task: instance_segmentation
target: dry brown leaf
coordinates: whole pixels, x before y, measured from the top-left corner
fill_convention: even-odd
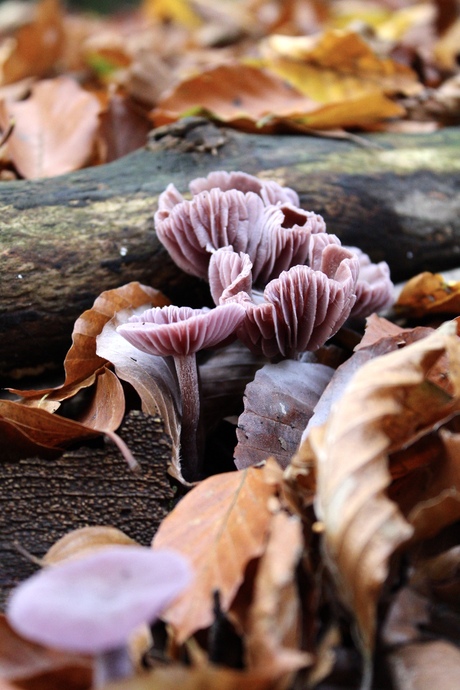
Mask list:
[[[141,676],[105,686],[107,690],[175,690],[179,689],[184,690],[285,690],[285,686],[267,674],[257,672],[241,671],[208,665],[198,666],[194,668],[176,665],[172,665],[164,668],[159,668],[147,674]]]
[[[165,358],[144,353],[133,346],[115,330],[119,325],[125,323],[135,310],[130,309],[120,311],[109,321],[105,325],[97,338],[97,354],[106,361],[110,361],[115,368],[117,376],[133,386],[141,399],[143,412],[153,416],[159,414],[165,424],[165,432],[171,437],[172,445],[171,464],[168,471],[180,482],[186,483],[182,476],[179,455],[180,448],[181,416],[182,406],[177,378],[170,362]],[[145,309],[145,305],[137,309],[138,313],[142,313]]]
[[[31,15],[26,17],[24,22],[16,32],[3,40],[0,56],[0,84],[10,84],[30,76],[44,77],[52,68],[62,53],[64,42],[63,15],[60,0],[42,0],[34,7],[28,7],[26,12]]]
[[[109,99],[106,107],[100,117],[99,144],[101,162],[106,163],[118,159],[139,148],[146,146],[148,133],[151,129],[151,124],[146,114],[128,98],[119,94],[112,94]]]
[[[102,547],[114,545],[136,545],[137,542],[120,530],[112,526],[104,526],[88,526],[73,530],[65,535],[56,542],[52,546],[41,560],[43,565],[54,565],[70,559],[79,557]]]
[[[357,619],[364,647],[367,653],[373,648],[376,622],[376,607],[381,589],[387,577],[389,559],[396,549],[411,538],[414,530],[385,492],[391,481],[388,465],[388,454],[429,431],[459,407],[460,377],[460,341],[456,335],[455,324],[451,323],[424,339],[402,349],[372,360],[359,369],[345,390],[340,403],[333,408],[325,426],[311,429],[307,442],[316,461],[317,481],[317,513],[324,526],[324,545],[325,557],[341,596]],[[427,373],[443,353],[449,356],[449,367],[446,373],[456,391],[454,398],[427,380]]]
[[[104,367],[102,371],[97,377],[94,392],[89,406],[79,418],[78,421],[86,426],[103,432],[110,431],[115,431],[120,425],[123,419],[125,410],[125,397],[122,384],[116,375],[109,369]]]
[[[235,449],[235,464],[240,469],[265,461],[270,456],[274,456],[282,467],[286,467],[299,445],[302,433],[314,409],[333,373],[333,369],[321,364],[288,360],[277,364],[267,364],[257,372],[254,379],[246,388],[244,394],[244,412],[239,416],[237,431],[238,444]]]
[[[272,519],[267,546],[258,566],[255,582],[253,599],[248,614],[246,635],[247,663],[249,669],[267,672],[275,677],[295,671],[312,663],[312,656],[300,650],[301,640],[301,611],[296,579],[296,568],[301,555],[303,546],[301,521],[297,518],[279,511]]]
[[[262,46],[262,52],[266,66],[294,86],[302,93],[317,102],[324,103],[336,103],[348,100],[352,97],[373,96],[377,93],[387,94],[404,93],[417,93],[421,88],[416,74],[409,68],[387,57],[379,57],[360,35],[355,32],[347,30],[330,30],[313,36],[295,36],[273,35],[266,39]]]
[[[245,568],[250,560],[259,556],[263,551],[271,517],[269,499],[276,491],[276,484],[267,483],[264,469],[251,468],[238,472],[233,472],[216,475],[206,479],[188,493],[162,523],[153,540],[153,548],[175,548],[191,561],[195,573],[193,584],[163,615],[164,619],[172,625],[178,641],[182,642],[199,629],[208,627],[213,622],[213,592],[217,589],[220,593],[222,610],[227,611],[237,590],[243,581]]]
[[[94,152],[100,106],[98,99],[90,93],[84,90],[70,77],[63,76],[55,79],[41,81],[32,86],[31,95],[27,100],[19,102],[0,102],[0,125],[4,130],[13,119],[14,129],[6,144],[9,156],[15,167],[24,178],[31,179],[53,176],[66,173],[80,168],[89,162]]]
[[[50,688],[72,688],[72,690],[86,690],[90,687],[92,672],[92,665],[89,659],[79,655],[51,650],[25,640],[12,630],[4,616],[0,614],[0,689],[3,690],[2,680],[18,683],[19,687],[25,687],[31,690],[46,690]],[[9,688],[6,683],[5,688]]]
[[[454,282],[446,281],[442,275],[424,272],[407,281],[395,305],[395,309],[414,318],[419,318],[429,314],[439,313],[460,315],[460,282]]]
[[[377,91],[372,98],[365,96],[351,97],[338,103],[320,104],[306,97],[279,77],[259,68],[239,63],[234,63],[208,70],[196,76],[183,81],[170,93],[161,98],[151,114],[155,126],[168,124],[187,114],[207,113],[224,122],[247,131],[256,131],[260,133],[271,133],[279,126],[290,127],[300,131],[304,128],[323,129],[358,126],[390,117],[402,116],[404,109]]]
[[[2,461],[9,461],[38,454],[48,457],[54,457],[62,451],[64,447],[74,442],[92,439],[100,435],[99,431],[92,429],[72,420],[52,414],[45,410],[28,407],[12,401],[4,400],[0,402],[0,439],[2,447]]]
[[[454,644],[442,640],[437,641],[418,643],[405,645],[392,652],[388,657],[394,683],[395,690],[441,690],[452,690],[457,687],[460,674],[460,649]]]
[[[167,298],[159,291],[134,281],[115,289],[104,291],[95,301],[92,307],[84,312],[75,323],[72,335],[72,345],[68,352],[64,362],[65,380],[61,387],[36,390],[30,390],[8,389],[23,398],[22,403],[40,406],[43,398],[49,400],[60,401],[73,396],[80,390],[93,384],[98,371],[107,364],[107,360],[96,354],[96,338],[101,332],[104,326],[117,312],[125,309],[152,306],[163,306],[169,304]]]

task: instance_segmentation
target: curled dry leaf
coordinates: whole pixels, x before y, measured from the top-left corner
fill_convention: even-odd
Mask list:
[[[3,450],[2,455],[2,461],[10,461],[39,454],[46,457],[56,457],[64,448],[72,443],[95,438],[100,435],[99,431],[69,419],[55,415],[45,410],[27,407],[15,402],[5,400],[0,402],[0,439]]]
[[[88,163],[94,152],[100,106],[97,97],[81,88],[76,81],[65,76],[50,80],[44,80],[32,86],[30,97],[25,102],[0,102],[0,124],[4,130],[10,121],[14,119],[15,127],[7,143],[8,155],[21,175],[28,179],[54,176],[76,170]]]
[[[251,468],[238,472],[225,473],[213,476],[203,481],[186,495],[162,523],[153,540],[153,548],[174,548],[189,559],[195,574],[193,583],[183,595],[167,609],[162,617],[173,626],[177,640],[180,644],[196,631],[209,626],[213,619],[213,591],[219,590],[222,610],[227,611],[237,590],[243,581],[245,569],[249,561],[259,556],[263,552],[271,518],[268,499],[276,493],[276,484],[268,483],[264,469]]]
[[[387,465],[389,454],[430,431],[458,409],[460,388],[460,341],[456,335],[455,324],[451,323],[426,338],[403,349],[374,359],[360,368],[345,390],[339,405],[334,406],[325,425],[312,429],[306,443],[317,470],[317,515],[324,525],[324,554],[341,596],[356,617],[365,650],[369,653],[374,643],[377,604],[382,587],[388,575],[389,561],[392,554],[413,535],[413,528],[400,512],[397,504],[388,498],[385,492],[392,479]],[[448,355],[449,365],[445,373],[454,388],[453,397],[428,380],[429,371],[442,355]]]
[[[415,318],[419,318],[429,314],[451,314],[457,316],[460,312],[460,282],[446,281],[442,275],[424,272],[409,280],[403,288],[395,305],[396,310]]]
[[[266,460],[270,456],[274,456],[282,467],[286,467],[297,449],[305,426],[333,373],[331,368],[321,364],[287,360],[277,364],[267,364],[256,373],[254,380],[246,387],[244,401],[244,412],[239,416],[237,432],[238,444],[235,450],[235,462],[239,470]]]
[[[132,345],[116,331],[117,327],[126,322],[134,310],[124,310],[117,313],[111,320],[106,323],[97,339],[97,355],[113,364],[118,377],[132,385],[141,399],[143,412],[152,415],[160,415],[164,423],[166,433],[170,435],[172,442],[172,458],[169,472],[183,483],[179,455],[181,425],[180,421],[181,403],[178,383],[173,368],[165,358],[148,354],[136,348]],[[145,311],[141,307],[138,311],[141,313]]]
[[[309,665],[312,661],[311,655],[300,651],[301,639],[301,611],[296,579],[296,568],[301,555],[303,546],[301,521],[280,511],[272,518],[267,546],[258,566],[255,582],[253,599],[248,614],[246,635],[247,661],[249,669],[265,671],[276,677]]]
[[[40,406],[40,401],[44,398],[49,401],[60,401],[73,396],[80,390],[93,384],[98,371],[107,364],[107,360],[96,354],[96,338],[101,332],[105,324],[113,317],[116,312],[129,308],[147,307],[147,305],[158,306],[169,304],[167,298],[159,291],[134,281],[117,288],[102,292],[95,301],[92,307],[84,312],[75,322],[72,337],[72,345],[67,354],[64,362],[65,378],[64,383],[56,388],[52,388],[37,390],[30,390],[8,389],[13,393],[21,396],[23,404]]]

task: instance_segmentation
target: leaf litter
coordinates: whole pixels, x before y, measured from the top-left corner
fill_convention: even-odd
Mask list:
[[[152,288],[134,283],[104,294],[76,322],[62,386],[35,391],[10,389],[17,399],[0,401],[0,432],[5,463],[40,454],[59,469],[59,456],[65,447],[116,432],[127,409],[137,406],[150,416],[160,416],[173,443],[169,470],[179,498],[153,538],[152,548],[168,547],[187,555],[196,573],[190,589],[167,609],[157,630],[143,630],[132,652],[138,663],[135,677],[109,685],[114,688],[249,688],[380,687],[382,666],[396,689],[450,687],[459,674],[458,635],[460,480],[460,344],[456,320],[440,328],[432,316],[458,317],[458,286],[428,272],[409,281],[395,305],[396,322],[371,314],[354,354],[339,344],[345,364],[330,359],[327,342],[306,361],[273,362],[231,344],[200,359],[205,429],[232,428],[232,438],[211,449],[206,465],[209,476],[185,483],[181,463],[181,398],[170,361],[135,349],[117,333],[117,326],[149,307],[166,307],[168,298]],[[293,0],[276,14],[263,15],[263,3],[242,1],[215,10],[204,1],[167,3],[145,0],[139,11],[105,19],[66,15],[55,0],[43,0],[7,30],[13,39],[2,54],[1,123],[3,130],[16,120],[1,157],[20,177],[53,175],[86,165],[113,160],[139,146],[151,123],[172,122],[185,113],[200,112],[246,131],[272,132],[313,128],[396,129],[411,121],[416,130],[428,118],[436,128],[456,113],[456,14],[439,30],[433,11],[442,3],[396,3],[393,13],[377,3],[309,3]],[[90,687],[91,661],[33,645],[19,637],[2,617],[0,663],[1,688]],[[42,559],[44,567],[58,567],[61,559],[78,557],[111,544],[131,544],[133,540],[110,525],[93,525],[66,534]],[[56,122],[41,116],[64,98],[75,133],[74,144]],[[28,35],[39,45],[51,39],[51,51],[35,62],[26,47]],[[234,470],[233,449],[248,429],[243,470]],[[215,662],[232,643],[237,651],[231,663]],[[232,471],[216,470],[230,446]],[[274,410],[292,406],[294,417],[282,421]],[[292,438],[279,454],[281,431],[288,431]],[[84,76],[78,83],[68,73],[70,65]],[[67,403],[78,400],[78,412],[67,415]],[[442,101],[449,74],[452,100]],[[356,30],[358,19],[373,30]],[[54,143],[47,149],[47,127]],[[291,378],[277,373],[292,368]]]

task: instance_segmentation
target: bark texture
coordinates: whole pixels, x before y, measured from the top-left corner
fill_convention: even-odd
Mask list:
[[[426,135],[377,134],[364,137],[369,145],[317,137],[248,135],[194,120],[154,131],[149,146],[113,163],[50,179],[0,183],[0,377],[20,376],[35,367],[60,362],[69,345],[73,322],[100,292],[135,279],[164,291],[174,302],[200,306],[206,292],[205,286],[181,273],[170,260],[155,236],[153,217],[159,195],[171,181],[184,193],[189,180],[218,169],[246,171],[293,187],[299,193],[303,207],[323,214],[330,232],[337,234],[345,244],[358,245],[375,260],[387,259],[397,282],[424,270],[438,271],[460,264],[460,132],[457,127]]]
[[[57,539],[74,529],[90,525],[104,525],[117,527],[144,545],[149,545],[159,524],[172,507],[174,493],[167,471],[171,453],[171,440],[164,432],[161,420],[132,410],[126,417],[119,431],[140,464],[141,470],[138,474],[131,471],[115,446],[110,443],[98,443],[65,452],[59,459],[50,461],[40,458],[27,458],[17,462],[0,462],[0,610],[12,587],[35,571],[38,567],[19,552],[16,544],[40,559]]]

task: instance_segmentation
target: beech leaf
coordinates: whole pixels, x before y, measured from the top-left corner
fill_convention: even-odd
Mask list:
[[[75,80],[69,77],[62,76],[52,80],[44,80],[32,86],[30,97],[23,102],[0,102],[0,123],[4,130],[12,119],[16,125],[7,143],[9,156],[22,176],[29,179],[55,176],[79,169],[89,161],[94,151],[100,105],[96,96],[81,88]]]
[[[394,502],[384,493],[391,482],[387,456],[430,430],[459,408],[460,374],[460,342],[453,322],[427,337],[402,349],[374,359],[360,368],[345,390],[339,405],[334,406],[325,425],[312,428],[307,442],[316,461],[317,481],[317,515],[324,525],[324,545],[325,557],[341,596],[357,619],[365,651],[369,653],[374,644],[377,603],[382,586],[388,576],[389,558],[399,546],[411,538],[413,529]],[[427,377],[430,369],[444,353],[450,358],[446,374],[455,390],[455,398],[430,382]]]
[[[255,670],[264,670],[275,677],[312,664],[312,657],[308,654],[300,651],[301,639],[301,612],[296,580],[296,568],[302,552],[302,526],[298,518],[279,512],[272,519],[267,547],[259,563],[254,588],[254,595],[248,614],[248,628],[246,632],[246,642],[249,668]]]
[[[100,432],[77,422],[63,417],[52,414],[48,411],[25,406],[13,401],[3,400],[0,404],[0,438],[3,449],[2,461],[12,460],[36,454],[55,455],[65,447],[74,442],[86,440],[99,436]]]
[[[178,550],[191,562],[195,575],[193,583],[184,594],[165,611],[162,617],[173,626],[178,642],[182,642],[196,631],[209,626],[213,620],[213,592],[219,590],[222,609],[226,613],[244,577],[244,571],[249,561],[259,556],[263,552],[271,518],[269,500],[276,490],[276,484],[270,484],[263,469],[249,468],[240,472],[224,473],[207,478],[189,492],[163,521],[152,542],[153,548],[172,548]]]
[[[159,291],[134,281],[120,287],[102,292],[95,301],[92,307],[84,312],[75,322],[72,335],[72,345],[67,354],[64,362],[65,380],[60,387],[37,390],[30,390],[8,389],[14,393],[24,398],[21,402],[39,406],[44,396],[47,401],[60,401],[72,396],[83,388],[92,385],[99,370],[106,364],[107,360],[96,354],[96,338],[101,332],[105,324],[119,311],[124,309],[150,306],[163,306],[170,303],[166,297]]]
[[[111,361],[118,377],[132,385],[141,399],[143,412],[150,415],[160,415],[164,423],[166,432],[172,438],[172,464],[169,470],[179,481],[184,482],[181,472],[179,456],[181,423],[180,425],[181,403],[178,383],[173,368],[166,358],[145,353],[139,350],[132,345],[116,331],[116,327],[126,322],[133,313],[133,309],[119,312],[105,325],[97,339],[97,354],[106,361]],[[143,312],[141,307],[138,311]]]
[[[444,313],[457,316],[460,312],[460,282],[448,281],[440,274],[424,272],[409,280],[404,286],[394,306],[396,310],[412,317],[417,318],[430,314]]]
[[[42,560],[43,565],[53,565],[69,559],[79,557],[101,547],[115,545],[128,545],[132,546],[138,543],[122,531],[112,526],[98,526],[88,526],[72,530],[56,541],[50,548],[45,555]]]
[[[350,97],[341,102],[321,104],[305,96],[297,89],[275,74],[256,67],[238,63],[234,63],[216,67],[182,81],[170,92],[160,99],[151,114],[155,126],[170,124],[186,114],[207,114],[221,121],[247,131],[262,133],[271,133],[281,126],[301,131],[306,128],[323,130],[364,125],[387,118],[401,116],[405,111],[401,106],[390,100],[380,91],[376,90],[371,98],[369,94]]]
[[[235,450],[235,463],[239,469],[262,462],[270,456],[274,456],[282,467],[286,467],[290,461],[300,442],[302,433],[320,397],[334,372],[331,368],[321,364],[300,362],[292,360],[287,360],[277,364],[267,364],[257,372],[253,381],[246,386],[244,400],[244,411],[239,417],[237,431],[238,444]]]

